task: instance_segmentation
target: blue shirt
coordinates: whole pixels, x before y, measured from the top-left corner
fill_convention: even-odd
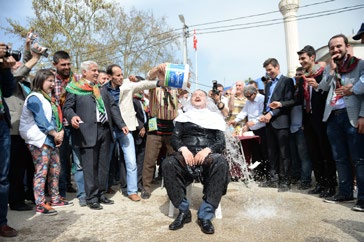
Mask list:
[[[53,113],[52,114],[51,122],[48,121],[45,115],[43,108],[39,108],[43,105],[42,104],[38,97],[33,95],[33,96],[29,97],[28,101],[27,102],[27,107],[33,114],[34,119],[36,124],[41,131],[47,135],[46,139],[44,144],[45,144],[53,148],[55,147],[54,137],[47,133],[53,130],[56,130],[56,121],[55,117]]]
[[[277,84],[279,79],[280,79],[281,75],[280,73],[276,78],[272,79],[272,85],[270,87],[270,91],[268,99],[266,108],[266,112],[269,112],[270,110],[269,104],[271,103],[271,97]],[[274,114],[272,113],[271,113],[272,115]]]
[[[119,103],[120,91],[119,85],[117,88],[113,89],[112,84],[111,86],[111,81],[110,81],[106,84],[105,85],[108,91],[112,96],[114,100],[116,103],[117,104]]]

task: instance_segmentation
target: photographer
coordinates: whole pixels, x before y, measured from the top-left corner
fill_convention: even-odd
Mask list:
[[[162,164],[162,168],[164,183],[169,197],[174,206],[179,209],[180,212],[176,219],[169,226],[169,230],[177,230],[183,227],[185,223],[191,222],[191,212],[189,209],[189,202],[186,197],[186,187],[197,178],[204,184],[203,194],[204,192],[203,201],[198,211],[198,223],[202,231],[207,234],[214,234],[214,228],[211,222],[222,196],[226,193],[229,178],[229,166],[223,155],[221,154],[225,147],[225,140],[224,133],[226,124],[222,116],[213,105],[209,105],[206,92],[197,89],[192,95],[191,100],[191,106],[187,108],[185,113],[179,115],[175,120],[175,127],[171,139],[171,145],[175,151],[173,154],[165,159]]]
[[[228,103],[228,99],[223,96],[222,97],[223,90],[224,88],[222,84],[217,83],[217,82],[215,79],[213,82],[213,86],[212,90],[209,91],[209,97],[213,99],[219,110],[220,110],[224,117],[227,117],[229,113]]]
[[[9,111],[4,98],[11,96],[15,86],[14,78],[11,72],[11,67],[14,66],[16,61],[13,56],[6,56],[7,54],[8,46],[1,42],[0,43],[0,155],[0,164],[1,168],[0,171],[0,235],[4,237],[13,237],[17,235],[17,231],[7,225],[8,198],[9,184],[8,179],[8,175],[10,160],[10,126],[11,128],[10,120],[10,116]]]
[[[6,99],[7,104],[8,104],[11,117],[11,123],[12,127],[11,132],[11,148],[9,176],[9,181],[10,185],[9,190],[9,203],[10,209],[18,211],[24,211],[34,209],[31,205],[25,203],[25,199],[34,201],[33,188],[33,181],[34,167],[31,155],[24,141],[20,136],[19,131],[19,123],[25,98],[28,96],[31,88],[31,82],[29,76],[30,71],[38,62],[42,54],[42,49],[35,44],[33,47],[37,50],[37,52],[31,51],[31,40],[29,37],[31,33],[30,31],[27,36],[23,56],[23,64],[19,62],[12,67],[13,74],[16,81],[16,86],[12,96]],[[27,174],[27,185],[28,189],[25,195],[24,184],[25,171]]]

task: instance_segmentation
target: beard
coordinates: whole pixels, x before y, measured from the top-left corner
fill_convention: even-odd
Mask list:
[[[334,59],[336,61],[341,62],[345,60],[343,59],[345,59],[347,55],[347,51],[343,52],[345,53],[340,53],[340,56]]]

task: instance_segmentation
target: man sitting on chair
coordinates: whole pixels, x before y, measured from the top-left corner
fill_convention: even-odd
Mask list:
[[[171,145],[176,152],[166,158],[162,164],[162,168],[165,186],[169,197],[174,206],[179,209],[179,214],[175,220],[169,226],[169,230],[176,230],[182,228],[185,223],[191,222],[191,212],[189,209],[189,202],[186,197],[186,187],[192,183],[194,179],[199,180],[204,185],[203,192],[203,201],[198,211],[198,223],[204,233],[209,234],[214,234],[214,228],[211,221],[220,202],[222,196],[226,194],[229,177],[229,166],[222,153],[225,147],[225,123],[223,117],[215,105],[211,102],[207,102],[207,93],[201,90],[197,90],[192,94],[190,107],[186,107],[186,112],[178,116],[175,120],[175,127],[171,139]]]

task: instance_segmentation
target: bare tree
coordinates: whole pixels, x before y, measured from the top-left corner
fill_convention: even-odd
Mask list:
[[[32,0],[32,6],[35,17],[27,19],[27,23],[24,27],[14,19],[6,19],[11,27],[5,28],[6,32],[24,38],[30,29],[34,29],[39,36],[39,43],[47,48],[52,52],[59,50],[64,50],[70,53],[74,64],[75,71],[78,72],[80,62],[87,60],[95,60],[101,68],[113,63],[123,66],[125,75],[134,74],[144,74],[153,66],[162,62],[175,62],[174,51],[178,46],[178,34],[166,24],[165,18],[156,19],[151,12],[145,12],[132,9],[129,13],[125,13],[122,7],[117,3],[104,0]],[[52,54],[50,54],[49,61],[51,61]]]

